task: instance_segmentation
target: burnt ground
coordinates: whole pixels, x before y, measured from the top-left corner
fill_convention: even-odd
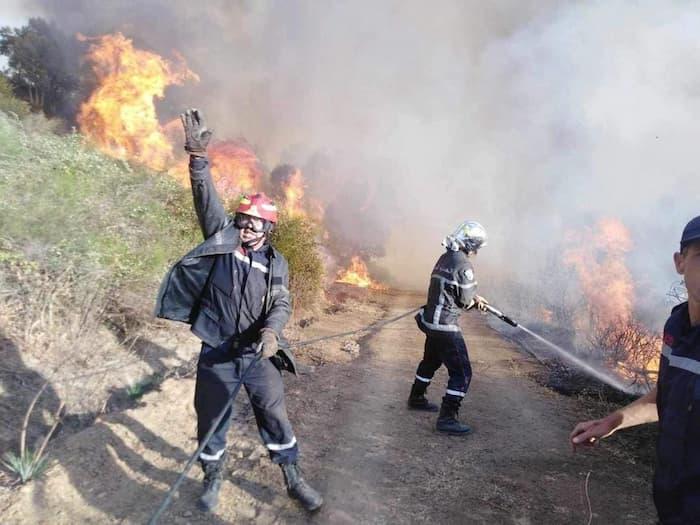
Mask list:
[[[433,430],[436,415],[406,411],[405,402],[416,365],[422,353],[423,338],[410,317],[355,341],[343,340],[307,348],[299,353],[304,370],[298,378],[286,377],[288,407],[302,451],[301,464],[308,480],[325,494],[326,506],[311,518],[285,496],[279,468],[270,463],[258,437],[252,414],[243,395],[238,399],[221,505],[214,516],[203,516],[194,507],[202,475],[194,468],[161,523],[533,523],[589,523],[589,509],[585,491],[586,477],[594,523],[656,523],[650,492],[651,466],[648,449],[616,435],[591,452],[572,454],[566,438],[574,423],[604,407],[588,399],[562,396],[535,380],[543,366],[491,329],[483,316],[475,312],[462,316],[475,376],[461,415],[475,430],[469,437],[440,436]],[[4,523],[146,523],[194,449],[193,379],[167,379],[159,388],[145,395],[138,407],[99,417],[93,426],[53,441],[50,453],[53,463],[44,479],[2,494],[0,520]],[[292,335],[305,338],[353,329],[383,317],[392,317],[421,303],[422,296],[388,293],[326,313]],[[428,396],[438,402],[446,382],[446,372],[440,369]]]

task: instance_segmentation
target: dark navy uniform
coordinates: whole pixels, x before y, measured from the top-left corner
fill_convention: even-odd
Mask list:
[[[195,395],[195,407],[198,418],[198,438],[200,442],[210,429],[213,421],[223,408],[247,367],[253,360],[260,331],[264,326],[265,314],[264,310],[267,275],[269,268],[269,248],[266,244],[258,251],[247,251],[240,247],[233,252],[216,256],[208,284],[204,290],[202,301],[217,319],[217,322],[233,328],[232,335],[216,348],[203,343],[198,368]],[[280,373],[271,360],[263,359],[247,376],[244,384],[254,411],[259,431],[274,463],[295,463],[299,450],[286,412],[283,384]],[[230,409],[200,456],[201,461],[219,461],[226,447],[226,434],[230,424]]]
[[[458,322],[461,311],[472,307],[477,285],[472,266],[467,255],[462,251],[447,250],[438,260],[432,271],[427,301],[416,317],[419,328],[426,334],[426,339],[423,359],[416,370],[416,380],[428,384],[439,367],[443,364],[447,367],[449,375],[446,395],[458,402],[466,395],[472,376],[472,371],[465,342]]]
[[[654,481],[654,498],[661,523],[673,525],[688,524],[700,524],[700,326],[691,327],[687,302],[674,308],[664,328],[664,343],[658,382],[657,405],[659,416],[659,434],[657,446],[657,463]]]
[[[284,256],[267,243],[255,252],[241,246],[240,232],[233,219],[226,212],[216,192],[211,176],[208,159],[192,156],[190,160],[190,175],[195,208],[205,241],[187,254],[173,266],[163,280],[157,299],[156,316],[189,323],[192,331],[202,342],[195,389],[195,407],[198,418],[198,438],[200,442],[209,430],[213,421],[225,405],[247,366],[252,361],[262,329],[273,330],[279,337],[291,313],[288,285],[288,264]],[[254,410],[260,433],[274,463],[293,464],[298,456],[297,444],[286,412],[283,382],[278,367],[294,372],[294,360],[290,352],[282,347],[275,357],[259,361],[247,377],[244,385]],[[230,410],[200,456],[201,464],[219,462],[225,451],[225,436],[230,424]]]

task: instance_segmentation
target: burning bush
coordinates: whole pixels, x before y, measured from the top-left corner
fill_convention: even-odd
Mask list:
[[[317,228],[308,218],[300,215],[291,217],[287,213],[282,213],[278,224],[272,235],[272,242],[288,260],[290,269],[290,289],[294,309],[307,309],[314,306],[321,296],[323,283],[324,269],[322,261],[317,245]]]
[[[654,385],[658,371],[661,342],[660,337],[649,330],[636,320],[632,320],[622,324],[611,324],[596,330],[590,335],[590,344],[594,352],[600,355],[611,368],[615,369],[634,384],[648,389]]]

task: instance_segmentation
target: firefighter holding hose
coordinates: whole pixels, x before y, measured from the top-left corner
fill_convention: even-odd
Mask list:
[[[457,418],[460,405],[468,390],[472,374],[467,348],[458,321],[462,310],[477,309],[485,311],[489,303],[475,293],[477,284],[470,258],[476,255],[479,249],[486,245],[487,235],[482,225],[475,221],[464,221],[452,234],[447,236],[442,243],[446,250],[439,258],[432,271],[428,293],[427,304],[423,306],[416,316],[418,327],[426,336],[423,359],[418,366],[408,401],[408,409],[432,412],[438,411],[438,406],[430,402],[425,396],[426,390],[438,368],[444,364],[449,372],[449,379],[435,428],[441,432],[456,435],[466,435],[471,431],[470,427],[460,422]]]
[[[688,293],[688,300],[674,307],[664,327],[663,347],[657,384],[651,391],[632,403],[597,420],[582,422],[576,425],[570,436],[574,448],[594,444],[621,429],[646,423],[659,422],[656,468],[653,485],[654,499],[660,522],[665,525],[700,524],[700,215],[691,220],[683,230],[679,251],[674,254],[674,261],[677,272],[683,276]]]
[[[185,132],[185,149],[190,155],[189,169],[195,209],[205,240],[174,265],[163,280],[157,302],[156,313],[158,317],[190,323],[192,332],[202,340],[195,389],[195,408],[197,415],[197,432],[200,445],[242,378],[254,412],[259,432],[273,462],[280,465],[289,496],[298,500],[309,512],[318,509],[323,503],[322,497],[303,478],[297,465],[298,447],[286,410],[281,369],[295,373],[292,354],[278,345],[279,337],[290,315],[287,261],[267,240],[277,220],[277,210],[273,202],[262,193],[242,198],[233,218],[226,213],[213,184],[206,149],[212,134],[206,127],[201,112],[189,110],[181,116]],[[204,472],[204,489],[198,505],[204,511],[212,511],[217,505],[226,457],[226,434],[230,425],[231,411],[230,407],[198,459]]]

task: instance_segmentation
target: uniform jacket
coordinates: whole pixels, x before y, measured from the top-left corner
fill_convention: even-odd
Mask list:
[[[657,407],[659,415],[659,435],[657,445],[657,463],[654,481],[655,496],[660,517],[664,523],[679,519],[678,523],[700,523],[700,326],[690,327],[687,302],[674,308],[664,328],[664,341],[657,388]],[[667,499],[663,494],[678,493],[678,498],[673,498],[683,510],[663,508]],[[665,516],[666,511],[681,512],[680,516]]]
[[[240,245],[240,233],[231,217],[227,215],[214,186],[210,172],[208,159],[194,156],[190,160],[190,175],[195,209],[205,240],[182,258],[169,270],[161,284],[156,303],[155,313],[157,317],[188,323],[192,326],[193,333],[210,346],[216,348],[232,335],[235,328],[228,323],[223,323],[212,306],[202,302],[203,292],[209,280],[215,257],[220,254],[233,253]],[[265,288],[258,292],[260,297],[264,297],[264,327],[272,329],[280,336],[291,312],[288,284],[289,277],[287,260],[275,248],[269,247],[269,269]],[[275,357],[279,366],[294,373],[295,365],[292,352],[284,347]]]
[[[457,323],[462,310],[470,308],[473,304],[473,299],[476,293],[477,284],[472,266],[467,255],[462,251],[447,250],[438,260],[432,271],[427,301],[416,317],[419,327],[424,331],[445,333],[462,331]]]

